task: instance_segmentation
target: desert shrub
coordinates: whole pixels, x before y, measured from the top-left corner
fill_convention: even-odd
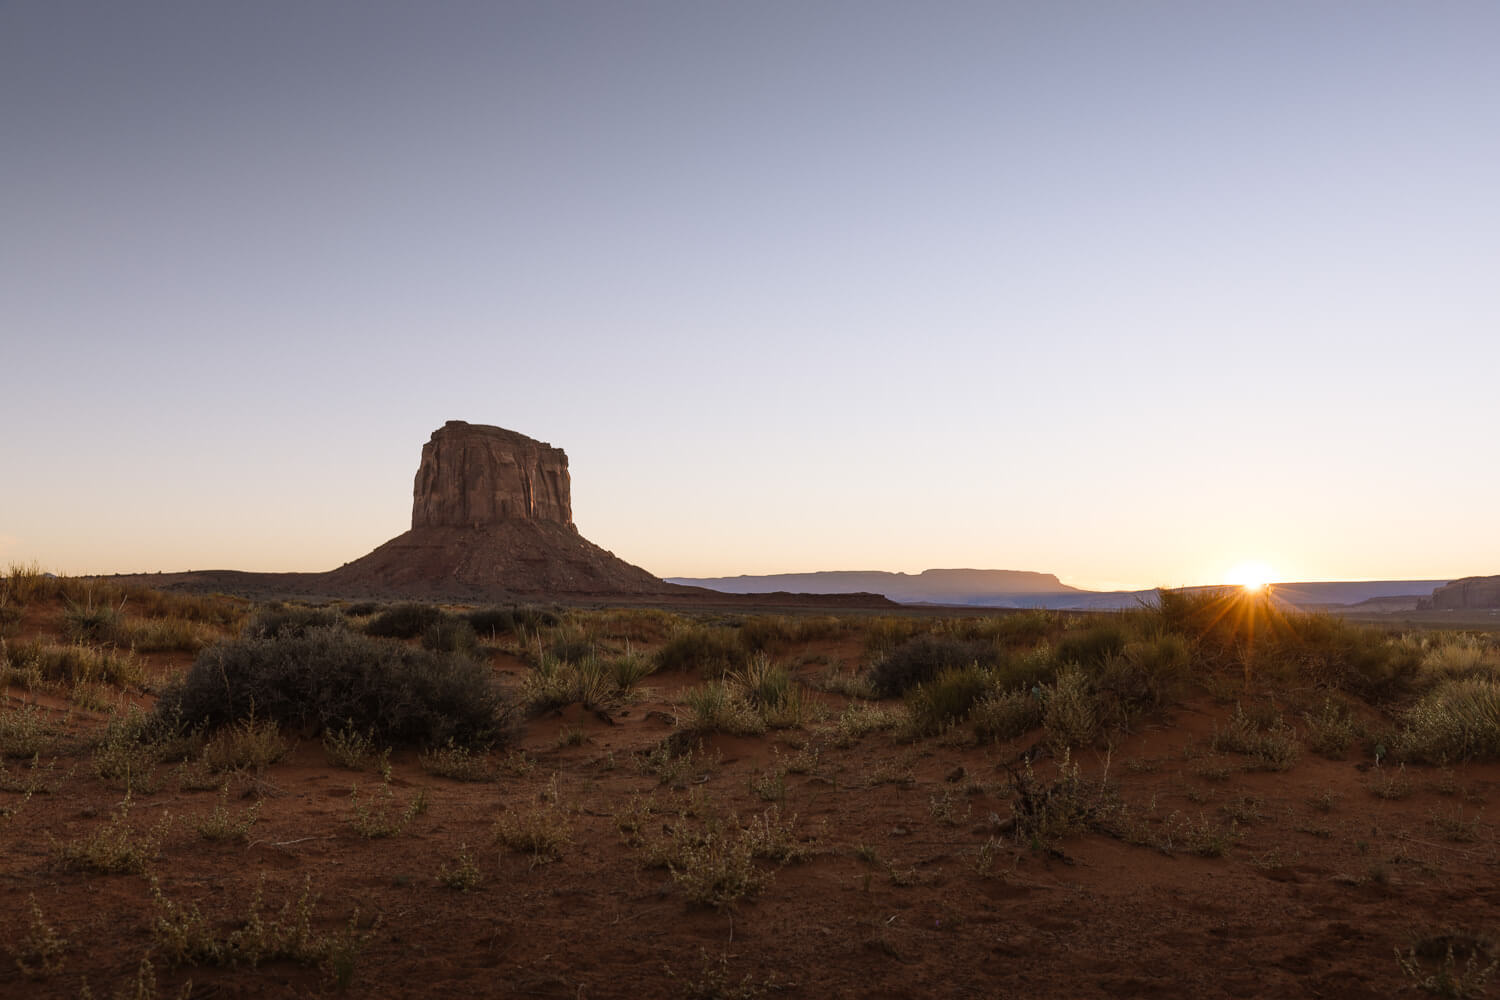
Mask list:
[[[609,661],[612,678],[617,688],[623,691],[628,691],[656,669],[656,664],[653,658],[628,649],[624,654],[614,657]]]
[[[1057,673],[1058,663],[1050,644],[1044,641],[1030,649],[1022,651],[1008,650],[1002,653],[990,672],[994,689],[1003,691],[1014,690],[1034,691],[1052,683]]]
[[[478,649],[478,638],[473,627],[465,620],[445,615],[442,619],[428,626],[422,633],[421,644],[425,649],[443,653],[472,653]]]
[[[1422,672],[1428,678],[1449,680],[1479,676],[1500,677],[1500,656],[1492,646],[1476,636],[1458,635],[1442,639],[1423,649]]]
[[[242,628],[242,636],[248,638],[274,637],[280,634],[297,635],[305,634],[309,629],[338,627],[343,625],[343,620],[339,613],[331,609],[275,603],[257,611]]]
[[[1422,672],[1423,653],[1409,645],[1391,641],[1374,629],[1351,624],[1336,616],[1311,614],[1290,614],[1280,617],[1284,628],[1278,629],[1268,654],[1294,667],[1297,673],[1323,684],[1350,692],[1374,703],[1386,703],[1410,695],[1419,684]]]
[[[1176,697],[1189,672],[1189,646],[1181,636],[1167,634],[1127,644],[1120,653],[1108,656],[1099,666],[1094,676],[1094,685],[1104,712],[1111,724],[1123,726],[1139,715],[1155,713],[1168,706]]]
[[[796,632],[788,619],[783,616],[756,616],[745,619],[739,626],[738,634],[740,642],[751,652],[770,652],[782,650],[796,638]]]
[[[7,594],[0,590],[0,638],[14,635],[18,629],[23,616],[23,609],[18,605],[10,602]]]
[[[581,621],[568,620],[552,632],[545,642],[545,652],[557,660],[568,662],[579,662],[595,656],[598,645],[595,638]]]
[[[918,635],[892,649],[873,664],[870,670],[871,687],[881,697],[894,697],[935,678],[944,670],[975,664],[985,667],[992,666],[1000,659],[996,647],[988,642],[965,640],[942,634]]]
[[[120,643],[142,653],[161,652],[196,652],[209,642],[202,627],[184,618],[176,617],[157,617],[146,619],[125,616],[118,622],[115,632]]]
[[[1326,697],[1323,705],[1318,713],[1307,712],[1302,715],[1307,727],[1305,743],[1312,751],[1331,760],[1342,759],[1355,738],[1356,728],[1347,705]]]
[[[1049,741],[1053,746],[1065,748],[1092,745],[1099,733],[1099,723],[1094,693],[1088,676],[1077,666],[1069,666],[1059,671],[1053,684],[1042,693],[1045,704],[1043,719]]]
[[[34,640],[11,648],[8,656],[16,669],[45,683],[62,685],[109,684],[121,687],[138,686],[144,681],[144,670],[140,661],[131,653],[79,644],[59,645]]]
[[[718,679],[733,671],[742,670],[748,662],[748,654],[733,629],[722,627],[695,627],[680,632],[667,642],[656,654],[657,669],[669,671],[697,670],[705,678]]]
[[[1403,727],[1395,740],[1393,751],[1397,759],[1438,763],[1447,763],[1475,759],[1500,759],[1500,681],[1485,677],[1474,677],[1469,679],[1445,681],[1418,701],[1406,714]]]
[[[253,716],[313,735],[332,729],[352,729],[369,735],[381,745],[441,745],[451,740],[463,747],[503,742],[509,735],[513,712],[485,666],[465,657],[438,653],[378,640],[339,628],[314,628],[301,635],[281,634],[222,643],[202,651],[186,675],[163,692],[156,708],[159,717],[217,728]]]
[[[1009,768],[1010,786],[1013,792],[1011,831],[1017,841],[1030,844],[1035,848],[1049,848],[1058,840],[1089,831],[1116,833],[1119,828],[1122,806],[1117,792],[1104,777],[1086,779],[1065,748],[1059,756],[1055,778],[1046,781],[1035,774],[1028,758],[1019,769]]]
[[[721,680],[714,680],[683,692],[682,702],[688,713],[685,729],[689,732],[698,734],[718,731],[736,735],[755,735],[766,731],[766,722],[736,686]]]
[[[1209,743],[1213,751],[1238,753],[1252,758],[1252,768],[1270,771],[1284,771],[1290,768],[1298,756],[1299,746],[1292,728],[1274,711],[1263,713],[1237,706],[1225,729],[1215,729]]]
[[[985,743],[1014,739],[1042,725],[1044,718],[1044,705],[1039,693],[1023,690],[1002,693],[991,693],[979,699],[969,711],[969,722],[977,741]]]
[[[339,609],[345,617],[370,617],[382,610],[383,605],[376,601],[359,601],[344,606]]]
[[[865,651],[870,658],[877,659],[899,646],[924,633],[931,631],[932,625],[927,621],[912,617],[881,617],[869,620],[865,626]]]
[[[42,570],[39,564],[34,561],[30,563],[10,563],[5,579],[6,590],[10,597],[21,605],[50,596],[55,593],[54,584],[56,578]]]
[[[441,623],[447,615],[437,606],[416,602],[406,602],[386,608],[364,627],[367,635],[387,638],[410,639],[419,637],[430,627]]]
[[[34,703],[27,703],[16,707],[0,704],[0,758],[33,758],[50,747],[59,734],[47,710]]]
[[[991,688],[991,677],[975,663],[964,667],[949,667],[932,680],[907,690],[906,703],[910,720],[916,732],[923,734],[935,733],[968,717],[972,708]]]
[[[559,659],[545,652],[537,664],[522,681],[522,697],[528,713],[532,715],[578,703],[590,709],[605,708],[617,702],[619,692],[612,664],[590,654],[575,662]]]
[[[73,642],[95,642],[116,641],[115,630],[119,620],[119,610],[107,603],[97,603],[90,599],[82,603],[66,602],[63,618],[64,634]]]
[[[1056,656],[1059,663],[1074,663],[1087,667],[1098,667],[1110,658],[1122,653],[1128,640],[1124,630],[1118,624],[1103,624],[1082,630],[1066,632],[1059,639],[1056,648]]]
[[[766,723],[773,728],[789,728],[800,724],[806,711],[801,688],[785,667],[772,663],[765,653],[757,653],[745,670],[734,678],[743,689],[748,700]]]

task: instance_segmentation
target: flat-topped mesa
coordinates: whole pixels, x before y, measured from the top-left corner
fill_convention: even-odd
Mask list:
[[[477,528],[517,520],[552,522],[576,531],[572,521],[568,459],[564,450],[500,427],[448,420],[424,445],[414,486],[412,529],[443,527]]]

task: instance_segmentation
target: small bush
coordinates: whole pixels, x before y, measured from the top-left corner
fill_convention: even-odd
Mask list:
[[[73,642],[97,642],[114,641],[116,637],[115,630],[119,620],[119,611],[107,603],[96,603],[90,599],[81,604],[67,601],[63,617],[64,633]]]
[[[438,776],[465,782],[485,782],[493,779],[494,772],[484,754],[451,743],[431,749],[419,755],[418,760],[423,769]]]
[[[906,695],[908,713],[915,731],[924,735],[938,732],[968,717],[973,707],[991,688],[991,677],[975,663],[966,667],[946,669],[934,679],[909,690]]]
[[[682,695],[683,705],[688,710],[687,730],[692,733],[723,732],[735,735],[754,735],[765,732],[767,726],[765,720],[740,692],[737,687],[726,682],[716,680],[688,690]]]
[[[1307,726],[1306,744],[1312,751],[1331,760],[1341,760],[1354,740],[1356,733],[1355,725],[1347,706],[1330,698],[1326,698],[1319,713],[1304,713],[1303,719]]]
[[[1044,705],[1039,693],[1021,690],[1000,694],[990,694],[975,703],[969,714],[969,721],[977,740],[982,743],[1003,741],[1017,738],[1042,725],[1044,718]]]
[[[426,790],[418,788],[404,807],[396,797],[389,784],[385,782],[381,786],[382,792],[380,796],[361,801],[357,785],[351,785],[349,822],[360,835],[367,839],[394,837],[404,832],[416,818],[426,812],[428,806]]]
[[[1403,727],[1391,749],[1398,760],[1423,761],[1442,764],[1476,759],[1487,760],[1500,759],[1500,680],[1478,676],[1467,679],[1445,681],[1425,696],[1406,713]]]
[[[68,870],[108,874],[145,874],[158,855],[161,842],[167,831],[170,822],[166,814],[151,830],[139,831],[127,821],[131,803],[128,796],[106,825],[81,838],[61,844],[54,844],[53,853],[60,866]]]
[[[465,620],[446,617],[441,620],[428,626],[422,633],[421,644],[424,649],[445,653],[459,653],[472,654],[478,649],[478,638],[473,627]]]
[[[302,636],[312,629],[342,627],[345,622],[338,612],[332,609],[273,604],[254,614],[242,629],[242,638],[271,638],[279,635]]]
[[[373,639],[339,628],[313,628],[303,634],[239,639],[202,650],[186,676],[165,689],[155,710],[162,721],[219,727],[254,716],[309,735],[345,728],[368,734],[381,745],[439,746],[451,741],[461,746],[484,746],[504,742],[510,735],[513,711],[486,667],[462,656],[440,654]]]
[[[1238,705],[1225,730],[1216,729],[1209,743],[1215,752],[1243,754],[1251,758],[1256,769],[1271,771],[1284,771],[1290,769],[1298,756],[1299,748],[1294,731],[1273,711],[1268,718],[1258,718]]]
[[[997,649],[992,644],[980,641],[969,641],[942,634],[928,634],[918,636],[897,646],[875,662],[870,671],[871,687],[881,697],[897,697],[919,685],[935,679],[942,671],[952,668],[962,668],[971,664],[987,667],[995,665],[999,658]]]
[[[383,611],[364,627],[367,635],[386,638],[411,639],[421,636],[428,628],[441,623],[448,616],[436,606],[415,602],[407,602],[390,607]]]
[[[668,671],[696,671],[706,679],[719,679],[732,672],[742,670],[748,662],[748,652],[739,641],[733,629],[718,627],[698,627],[679,632],[656,653],[657,669]]]
[[[1116,624],[1105,624],[1078,631],[1065,632],[1057,643],[1056,656],[1059,663],[1072,663],[1087,667],[1098,667],[1111,657],[1117,656],[1123,652],[1127,641],[1124,630]]]
[[[559,659],[545,652],[537,665],[522,681],[522,697],[528,713],[532,715],[578,703],[590,709],[610,708],[618,699],[619,692],[613,665],[591,655],[574,662]]]
[[[1092,745],[1099,733],[1099,722],[1089,678],[1078,667],[1070,667],[1059,671],[1055,682],[1044,694],[1045,707],[1043,717],[1049,741],[1054,747],[1066,748]]]

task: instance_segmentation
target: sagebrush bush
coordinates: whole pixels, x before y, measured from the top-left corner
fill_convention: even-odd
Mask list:
[[[422,633],[421,645],[426,649],[444,653],[474,653],[478,647],[478,638],[473,627],[464,619],[447,616],[427,627]]]
[[[381,612],[364,627],[367,635],[386,638],[409,639],[420,637],[429,627],[440,624],[447,616],[443,610],[435,606],[418,602],[405,602],[388,608]]]
[[[1072,663],[1087,667],[1098,667],[1107,660],[1122,653],[1128,640],[1125,631],[1117,624],[1103,624],[1077,631],[1065,632],[1056,644],[1056,656],[1059,663]]]
[[[946,669],[931,681],[918,685],[907,692],[906,701],[909,717],[915,731],[922,734],[937,733],[948,726],[966,719],[974,705],[992,689],[992,680],[988,673],[975,663],[964,667],[953,667]]]
[[[163,692],[156,709],[157,717],[189,725],[222,726],[254,716],[309,735],[345,729],[366,733],[379,745],[441,745],[480,746],[505,742],[511,731],[513,710],[486,667],[464,656],[437,653],[372,638],[340,628],[313,628],[304,633],[248,638],[218,644],[201,652],[186,675]]]
[[[722,627],[696,627],[680,632],[667,642],[656,654],[657,669],[669,671],[681,671],[696,670],[707,679],[718,679],[731,672],[743,670],[749,659],[749,654],[733,629]]]
[[[1091,746],[1099,733],[1099,721],[1096,706],[1096,697],[1087,675],[1079,667],[1071,666],[1060,670],[1053,685],[1043,693],[1045,704],[1043,718],[1049,741],[1055,747],[1066,748]]]
[[[344,618],[333,609],[275,603],[258,610],[248,621],[242,629],[242,636],[248,638],[271,637],[279,634],[300,635],[314,628],[329,628],[343,626]]]
[[[1020,690],[999,694],[991,693],[975,703],[969,712],[969,722],[977,741],[984,743],[1003,741],[1019,737],[1042,725],[1044,717],[1044,706],[1040,694],[1024,690]]]
[[[1000,660],[999,650],[991,643],[975,640],[965,640],[946,634],[926,634],[917,636],[896,646],[874,663],[870,670],[871,686],[879,697],[896,697],[919,685],[933,680],[944,670],[977,664],[983,667],[992,667]]]

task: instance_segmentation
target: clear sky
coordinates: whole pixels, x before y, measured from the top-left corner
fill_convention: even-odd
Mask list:
[[[0,557],[70,573],[194,569],[323,570],[357,557],[406,528],[421,445],[448,418],[503,425],[568,450],[576,521],[585,536],[661,576],[968,566],[1048,571],[1084,588],[1216,582],[1247,559],[1268,563],[1281,579],[1448,578],[1500,569],[1500,4],[1364,0],[917,2],[414,2],[0,0]]]

